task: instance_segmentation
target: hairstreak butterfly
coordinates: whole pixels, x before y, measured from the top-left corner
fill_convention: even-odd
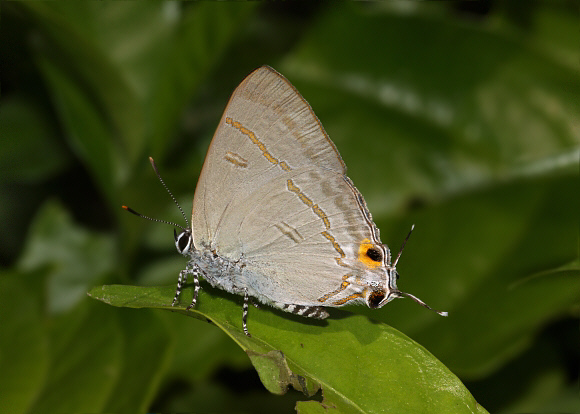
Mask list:
[[[371,308],[380,308],[395,298],[409,297],[427,308],[432,309],[418,298],[397,288],[397,264],[407,238],[394,261],[388,247],[380,241],[378,229],[373,222],[364,199],[347,176],[344,162],[310,106],[286,78],[266,65],[249,74],[232,94],[208,150],[194,196],[191,227],[183,213],[187,227],[169,223],[182,229],[179,234],[174,231],[176,249],[188,258],[187,266],[179,275],[176,293],[172,305],[176,304],[187,279],[191,277],[194,283],[193,299],[187,310],[195,306],[200,288],[200,275],[213,286],[244,297],[243,314],[243,330],[249,336],[247,326],[248,302],[250,297],[285,311],[308,317],[323,319],[329,315],[325,308],[362,303]],[[151,159],[155,172],[173,199],[177,203],[165,185]],[[148,218],[127,207],[123,208],[144,218]],[[435,311],[446,317],[447,312]]]

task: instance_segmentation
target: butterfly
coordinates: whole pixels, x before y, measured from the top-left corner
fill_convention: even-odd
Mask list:
[[[179,233],[174,230],[175,245],[179,253],[188,258],[187,266],[179,275],[173,306],[177,303],[188,278],[192,278],[194,286],[193,299],[187,310],[196,306],[201,277],[213,286],[244,297],[242,320],[244,334],[250,336],[247,326],[248,304],[250,298],[290,313],[321,320],[329,316],[326,308],[354,304],[365,304],[370,308],[380,308],[395,298],[409,297],[428,309],[434,310],[418,298],[397,288],[397,264],[408,236],[394,261],[388,246],[382,243],[365,201],[346,174],[346,167],[338,151],[310,106],[286,78],[268,66],[263,66],[248,75],[232,94],[209,147],[194,195],[191,225],[162,179],[152,158],[150,160],[158,177],[182,212],[188,226],[169,223],[181,229]],[[126,210],[142,217],[149,218],[123,205]],[[448,312],[435,311],[444,317]]]

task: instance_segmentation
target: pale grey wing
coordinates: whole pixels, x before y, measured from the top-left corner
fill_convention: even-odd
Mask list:
[[[292,171],[269,181],[246,196],[232,200],[218,233],[228,234],[232,243],[237,244],[246,264],[244,282],[255,296],[261,296],[270,301],[303,305],[315,305],[332,306],[349,295],[352,299],[362,299],[365,286],[369,283],[384,286],[386,279],[385,266],[390,260],[387,248],[382,246],[375,226],[360,194],[345,175],[328,170],[303,167]],[[377,250],[371,259],[366,253],[371,246]],[[344,282],[348,282],[349,288],[340,290]],[[325,296],[331,300],[321,301]]]
[[[193,206],[192,221],[194,243],[197,248],[213,248],[219,243],[223,255],[235,254],[240,246],[228,244],[229,234],[220,233],[223,237],[218,240],[217,235],[227,208],[234,200],[251,192],[275,178],[286,174],[297,168],[308,166],[325,169],[343,174],[346,169],[340,156],[308,104],[286,79],[269,67],[262,67],[250,74],[235,90],[226,108],[209,148],[196,189]]]

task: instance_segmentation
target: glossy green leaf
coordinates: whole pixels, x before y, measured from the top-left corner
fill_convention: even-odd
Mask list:
[[[173,335],[169,332],[165,322],[152,312],[137,312],[128,310],[116,314],[121,330],[121,337],[123,341],[123,365],[113,393],[109,397],[104,412],[146,412],[154,399],[161,381],[168,367],[173,349]],[[135,376],[135,372],[140,372],[140,376]],[[144,364],[144,360],[149,362]]]
[[[50,178],[63,169],[69,161],[62,146],[57,141],[54,129],[39,108],[22,98],[14,98],[3,102],[0,114],[0,123],[3,127],[2,138],[0,142],[0,174],[5,181],[26,182],[32,182]],[[29,151],[32,147],[35,151]]]
[[[85,306],[74,313],[70,313],[58,319],[51,331],[51,355],[50,374],[29,412],[34,413],[69,412],[95,412],[103,409],[109,396],[113,391],[120,372],[122,352],[122,342],[120,336],[119,325],[115,322],[114,312],[107,310],[97,313]]]
[[[274,375],[276,382],[282,378],[287,383],[309,381],[321,384],[325,398],[324,403],[347,408],[349,412],[443,412],[452,408],[456,412],[485,412],[475,401],[459,380],[427,351],[401,333],[386,325],[372,322],[365,317],[350,315],[338,312],[336,317],[320,322],[284,314],[268,309],[250,310],[249,327],[253,337],[246,337],[241,328],[241,307],[218,292],[215,296],[204,293],[199,298],[199,309],[187,313],[183,304],[176,308],[170,306],[173,293],[173,287],[139,287],[112,285],[92,288],[90,295],[94,298],[115,306],[138,308],[159,308],[189,314],[200,319],[205,318],[220,327],[254,358],[259,354],[272,355],[272,351],[282,351],[291,373]],[[262,377],[273,378],[273,366],[282,367],[278,358],[278,363],[259,363],[255,365]],[[269,389],[273,388],[271,381],[267,381]]]
[[[110,186],[126,180],[126,164],[118,162],[122,157],[134,161],[143,149],[144,117],[139,105],[140,95],[134,74],[125,69],[128,64],[119,56],[126,57],[128,50],[139,56],[147,50],[151,41],[142,43],[143,37],[137,43],[127,35],[138,23],[150,29],[152,22],[159,28],[163,20],[161,13],[155,11],[161,9],[162,4],[149,3],[136,8],[128,4],[97,3],[89,4],[28,3],[22,5],[23,9],[39,26],[41,39],[36,45],[40,66],[54,96],[59,114],[69,133],[73,145],[101,182],[105,190],[111,190]],[[113,16],[128,13],[131,18],[124,21],[122,28],[127,31],[121,40],[122,33],[111,31]],[[107,22],[100,21],[105,15]]]
[[[13,413],[27,412],[49,374],[49,359],[47,331],[43,323],[39,304],[40,288],[38,281],[38,275],[27,275],[20,273],[0,272],[0,319],[3,323],[0,332],[0,370],[2,374],[0,378],[0,412]]]
[[[52,313],[59,313],[69,310],[79,303],[85,296],[85,292],[99,280],[103,278],[112,271],[115,256],[113,239],[109,236],[96,234],[76,225],[69,215],[58,202],[48,202],[38,213],[36,218],[31,227],[29,237],[23,253],[19,261],[19,268],[23,271],[31,271],[48,267],[47,298],[48,311]]]
[[[100,115],[91,98],[84,93],[83,88],[72,80],[70,75],[51,60],[41,57],[38,63],[41,67],[48,82],[55,91],[53,98],[62,118],[61,122],[66,125],[69,140],[77,156],[85,161],[90,167],[95,180],[109,200],[115,199],[114,188],[120,174],[116,167],[112,156],[118,151],[108,129],[107,122]]]
[[[228,46],[235,41],[237,35],[255,8],[255,4],[242,2],[236,3],[201,2],[190,4],[183,12],[169,45],[164,45],[159,57],[159,67],[154,80],[151,96],[146,103],[146,110],[151,127],[152,151],[160,157],[170,148],[167,144],[167,137],[174,133],[177,121],[183,116],[183,108],[209,74],[211,70],[217,66]]]
[[[306,98],[341,151],[353,180],[365,192],[375,214],[391,213],[404,206],[409,197],[420,197],[429,202],[439,201],[495,183],[565,171],[577,173],[579,137],[573,126],[578,119],[580,86],[577,71],[556,59],[546,57],[547,51],[522,36],[514,36],[507,28],[464,24],[459,20],[428,12],[433,5],[419,6],[415,13],[401,14],[395,9],[369,13],[357,4],[345,3],[328,11],[292,53],[287,56],[279,68]],[[347,25],[353,32],[339,29]]]
[[[317,402],[313,401],[299,401],[296,405],[296,412],[299,414],[338,414],[343,412],[337,407],[333,405],[332,406],[321,404]]]
[[[575,241],[577,237],[573,224],[576,220],[577,181],[570,176],[533,182],[515,183],[462,197],[431,209],[418,212],[413,218],[416,229],[401,261],[399,287],[416,294],[433,305],[439,306],[451,312],[449,320],[442,320],[427,314],[413,304],[400,301],[392,304],[391,308],[382,309],[380,318],[402,330],[427,347],[456,373],[473,378],[489,374],[528,347],[546,321],[568,314],[578,300],[578,296],[573,293],[578,284],[580,272],[571,268],[566,276],[545,279],[541,282],[530,277],[536,273],[548,272],[573,260],[576,255]],[[493,220],[486,219],[493,210]],[[541,283],[537,290],[529,287]],[[483,338],[474,343],[473,338]],[[443,301],[452,305],[440,305]]]
[[[72,312],[53,318],[48,328],[35,305],[39,302],[31,288],[27,290],[29,298],[16,293],[26,289],[13,290],[18,283],[23,284],[33,282],[40,288],[42,283],[38,272],[34,274],[3,275],[0,279],[2,302],[1,306],[3,327],[0,337],[1,363],[4,381],[0,381],[0,404],[5,412],[51,413],[56,412],[145,412],[156,394],[161,377],[167,366],[171,340],[161,321],[151,312],[120,311],[93,302],[81,304]],[[138,368],[143,376],[135,377],[134,373]],[[147,371],[143,370],[143,361],[147,361]]]
[[[166,150],[168,136],[174,133],[177,122],[182,115],[183,107],[228,45],[235,37],[235,31],[255,7],[249,3],[227,6],[215,3],[198,3],[186,8],[176,2],[126,3],[106,2],[70,5],[45,3],[25,5],[24,9],[38,24],[44,39],[37,47],[40,66],[54,96],[61,118],[69,133],[69,138],[80,156],[89,166],[105,192],[112,198],[113,187],[125,184],[129,178],[129,167],[141,157],[148,143],[152,141],[154,154],[161,156]]]
[[[173,314],[162,313],[163,318],[174,338],[175,346],[171,363],[168,369],[169,375],[185,379],[198,386],[207,382],[216,369],[224,365],[240,370],[251,368],[251,364],[245,352],[222,331],[203,321],[194,321],[190,318],[182,317],[177,319]]]

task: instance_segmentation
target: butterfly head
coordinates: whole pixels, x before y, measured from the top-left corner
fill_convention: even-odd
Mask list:
[[[437,311],[415,296],[406,292],[401,291],[396,287],[396,282],[399,278],[399,275],[396,269],[396,266],[401,255],[404,247],[414,228],[414,224],[409,233],[405,239],[399,252],[395,260],[391,266],[390,262],[390,254],[386,246],[384,250],[387,252],[386,269],[386,280],[382,286],[380,285],[372,286],[367,291],[365,299],[367,306],[373,309],[380,308],[395,298],[409,297],[421,305],[437,313],[442,316],[448,316],[448,313],[444,311]],[[371,258],[373,255],[371,252]]]
[[[178,202],[161,177],[157,167],[152,157],[149,157],[149,159],[154,171],[161,183],[167,191],[172,199],[179,209],[188,227],[179,226],[181,225],[169,221],[156,219],[149,217],[137,212],[129,207],[123,205],[122,208],[139,217],[149,220],[172,225],[181,229],[179,235],[174,228],[174,236],[176,248],[179,253],[183,255],[187,255],[193,246],[193,234],[186,216]]]
[[[386,270],[387,277],[386,278],[386,283],[384,282],[373,284],[367,290],[365,298],[365,301],[368,307],[372,309],[377,309],[382,307],[392,300],[401,296],[402,292],[399,291],[396,285],[396,279],[398,279],[398,275],[395,268],[391,267],[387,267]]]

